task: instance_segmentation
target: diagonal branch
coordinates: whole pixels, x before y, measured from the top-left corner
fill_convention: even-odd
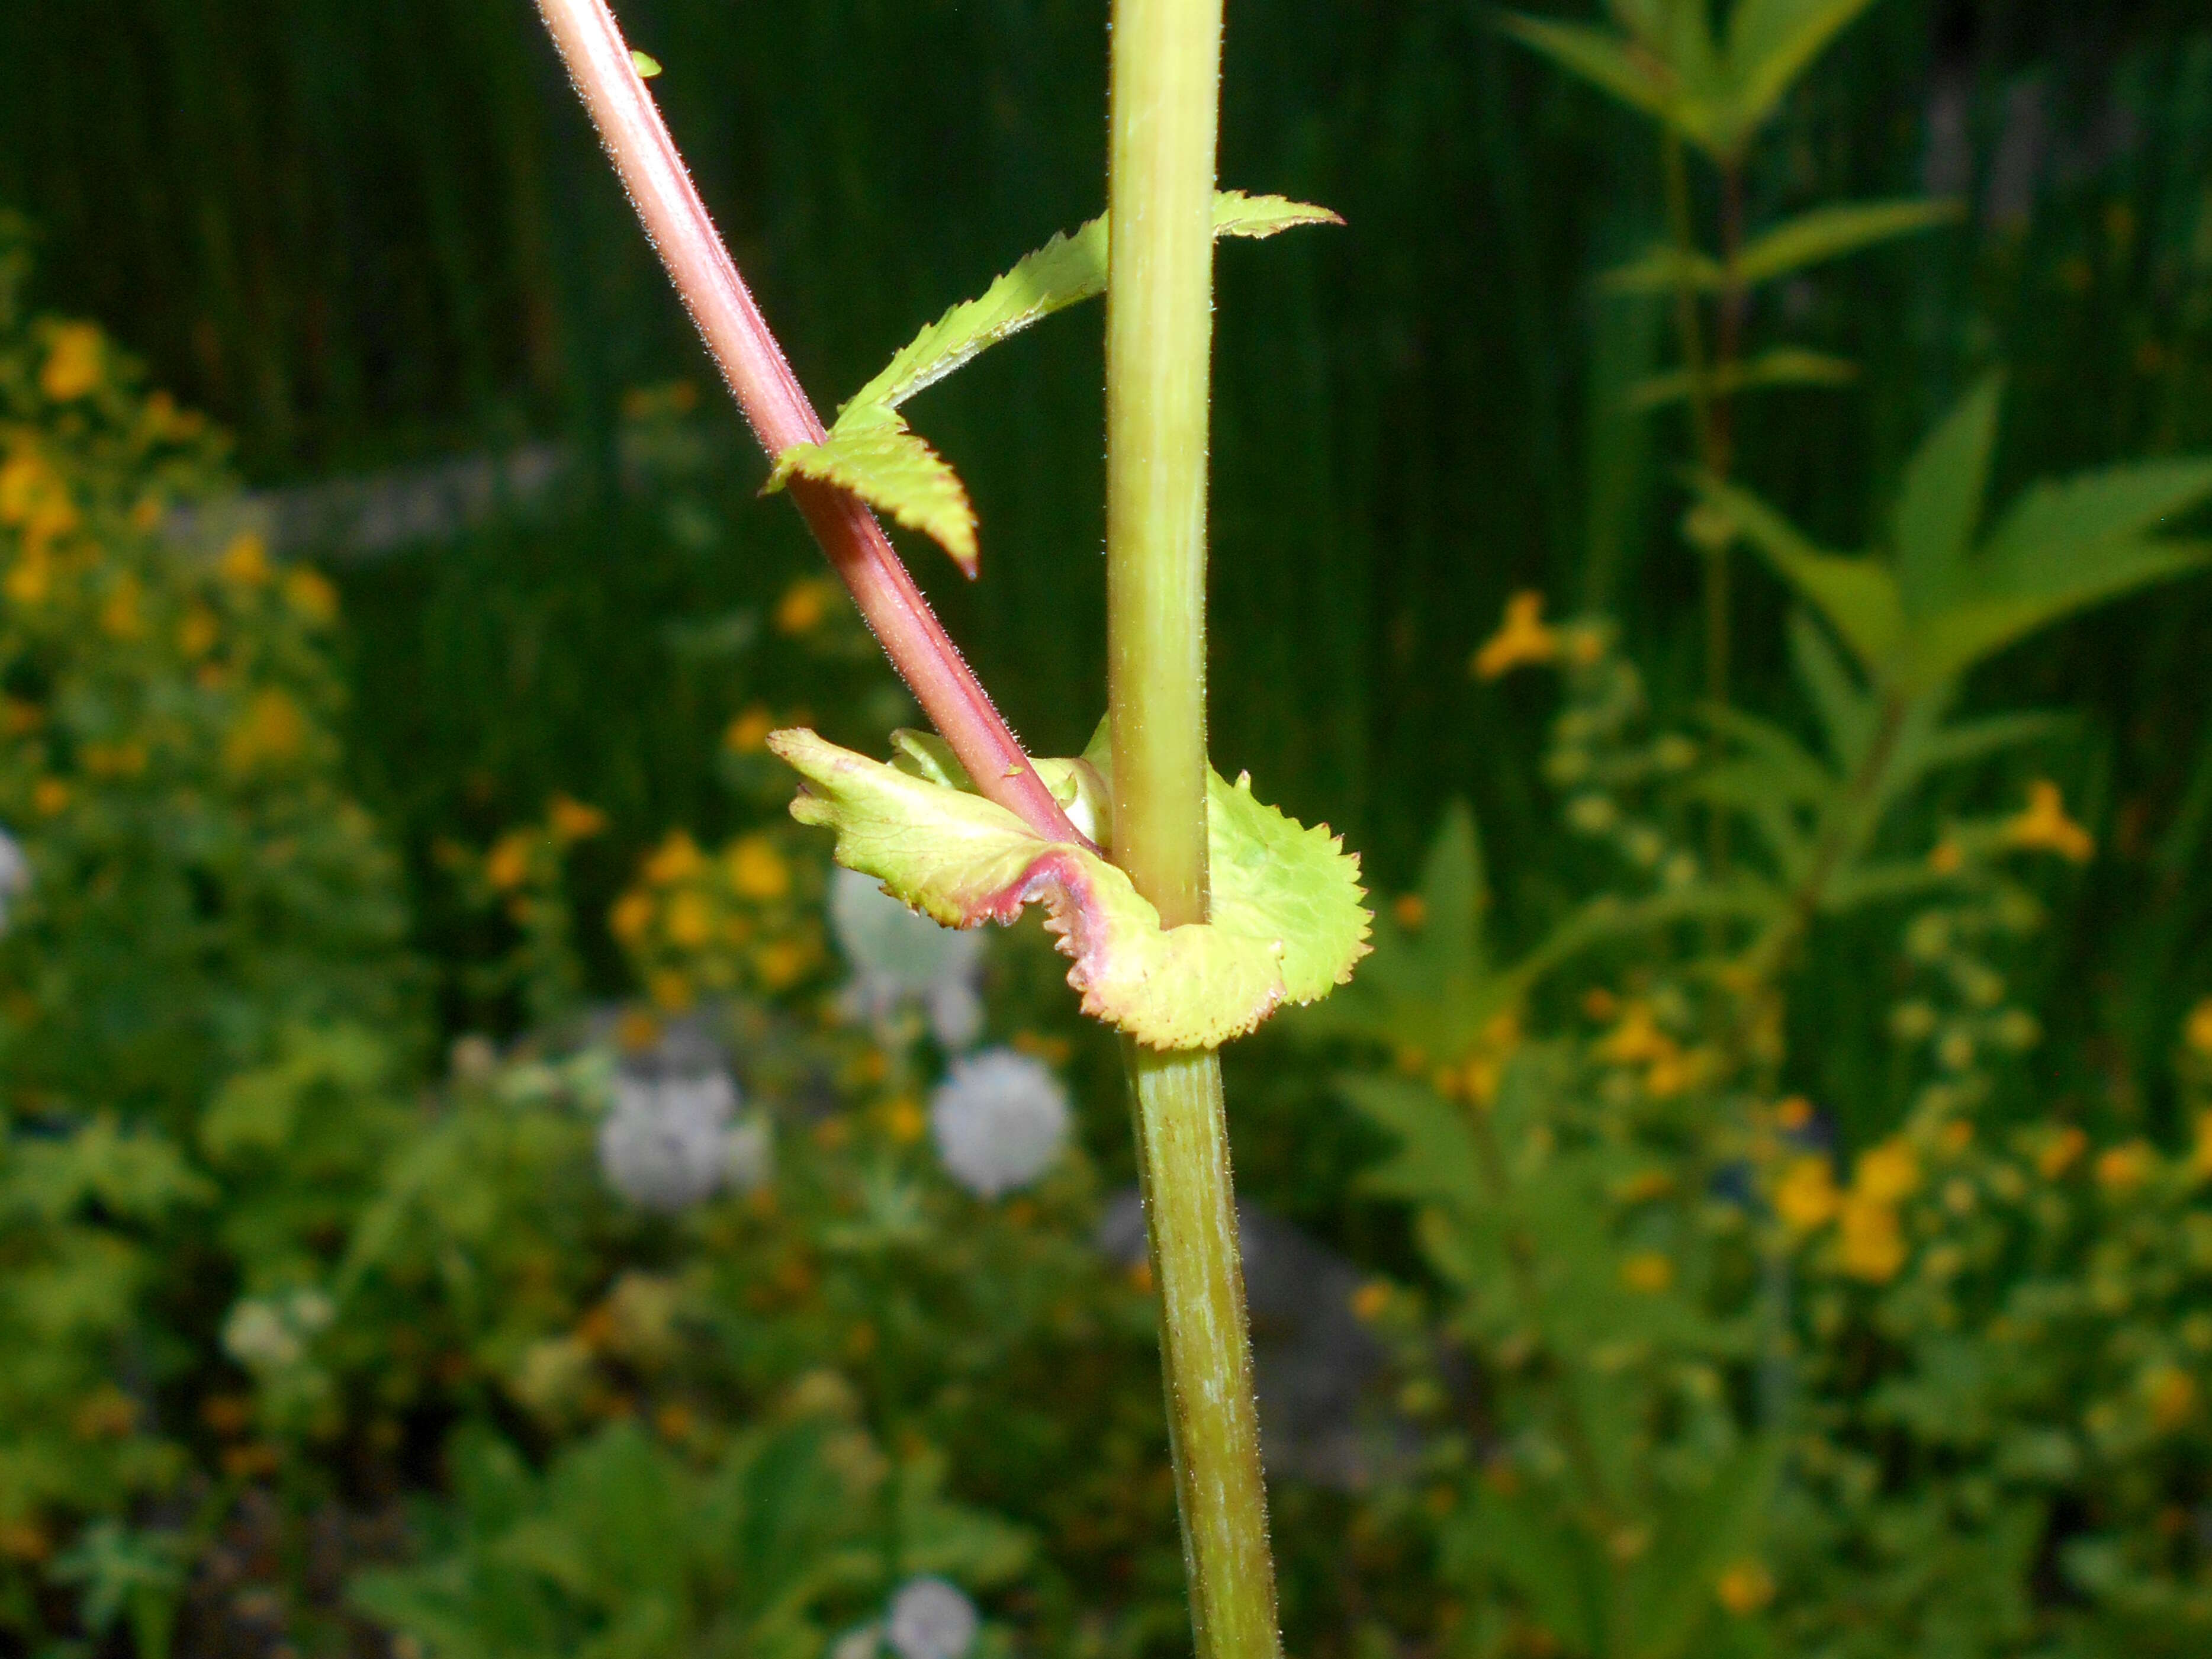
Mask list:
[[[539,9],[637,213],[740,410],[771,459],[797,443],[822,441],[823,428],[723,245],[642,81],[605,0],[538,0]],[[866,506],[846,491],[795,477],[789,489],[818,544],[902,678],[981,791],[1048,839],[1090,846],[1051,795]]]

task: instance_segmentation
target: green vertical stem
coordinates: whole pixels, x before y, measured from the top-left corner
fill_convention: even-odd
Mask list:
[[[1207,916],[1205,596],[1212,241],[1211,218],[1217,140],[1221,16],[1219,0],[1116,0],[1113,9],[1109,167],[1109,267],[1107,337],[1109,676],[1114,761],[1114,855],[1170,928]],[[1151,1258],[1161,1304],[1164,1371],[1198,1659],[1271,1659],[1280,1651],[1219,1066],[1211,1052],[1161,1053],[1126,1044]]]

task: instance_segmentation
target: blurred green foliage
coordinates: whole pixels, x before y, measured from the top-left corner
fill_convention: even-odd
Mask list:
[[[1213,748],[1367,856],[1378,947],[1349,988],[1228,1054],[1243,1186],[1356,1258],[1349,1320],[1381,1355],[1350,1424],[1359,1478],[1274,1485],[1291,1644],[1316,1655],[2186,1654],[2212,1619],[2212,719],[2195,649],[2212,617],[2199,543],[2212,416],[2212,38],[2190,5],[1791,4],[1367,8],[1263,0],[1232,15],[1223,171],[1341,208],[1348,232],[1221,262]],[[919,1653],[899,1597],[939,1577],[980,1606],[976,1653],[1172,1654],[1186,1638],[1146,1281],[1098,1244],[1127,1159],[1112,1044],[1079,1024],[1036,934],[995,937],[982,968],[863,962],[763,738],[794,722],[873,753],[914,713],[726,418],[525,7],[92,0],[0,10],[0,198],[39,217],[46,279],[238,432],[238,462],[99,328],[31,308],[24,231],[0,241],[0,825],[21,861],[0,875],[0,1646],[38,1653]],[[1101,15],[1068,4],[662,4],[629,18],[702,183],[811,386],[854,386],[925,318],[1098,202]],[[971,489],[993,556],[975,587],[915,561],[996,693],[1043,751],[1079,749],[1099,707],[1096,347],[1061,321],[933,392],[927,429]],[[378,562],[290,562],[249,536],[184,550],[160,533],[172,509],[268,483],[552,434],[575,462],[544,502]],[[1073,1088],[1073,1144],[1009,1193],[964,1188],[933,1128],[959,1046],[925,988],[973,971],[1009,1072]],[[1732,698],[1701,704],[1696,571],[1725,549],[1737,568]],[[1738,380],[1686,350],[1685,297],[1709,347],[1741,303]],[[1717,452],[1695,412],[1749,393]],[[1663,131],[1690,150],[1676,234]]]

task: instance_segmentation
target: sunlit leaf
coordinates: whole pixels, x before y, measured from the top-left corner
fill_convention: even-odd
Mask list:
[[[1368,915],[1358,902],[1358,863],[1323,827],[1309,829],[1255,800],[1247,781],[1210,780],[1208,804],[1212,920],[1165,930],[1121,869],[1085,847],[1043,840],[1006,810],[979,797],[836,747],[805,730],[772,735],[769,746],[807,780],[793,816],[835,830],[838,861],[880,879],[888,891],[947,927],[1012,921],[1031,902],[1043,902],[1086,1012],[1160,1048],[1212,1047],[1250,1030],[1283,1003],[1314,1001],[1347,979],[1367,947]]]
[[[781,490],[794,475],[846,489],[902,524],[931,537],[972,577],[977,561],[975,514],[955,469],[908,428],[895,410],[881,405],[854,405],[819,444],[800,443],[779,453],[764,489]]]
[[[1814,210],[1761,232],[1740,249],[1734,275],[1744,286],[1754,286],[1878,244],[1954,221],[1960,216],[1960,204],[1949,201],[1916,199],[1832,205]]]

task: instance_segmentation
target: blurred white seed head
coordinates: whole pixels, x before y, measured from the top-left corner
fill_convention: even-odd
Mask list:
[[[694,1075],[653,1076],[620,1070],[614,1079],[612,1103],[598,1136],[602,1173],[613,1189],[641,1208],[671,1213],[702,1201],[726,1185],[740,1192],[754,1190],[773,1176],[773,1138],[767,1121],[757,1115],[733,1124],[740,1097],[728,1073],[719,1070]]]
[[[884,1632],[890,1646],[902,1659],[963,1659],[973,1645],[981,1626],[978,1613],[970,1599],[954,1585],[939,1577],[924,1577],[910,1579],[892,1596]]]
[[[15,900],[28,890],[33,877],[29,862],[20,844],[14,836],[3,829],[0,829],[0,932],[4,932],[9,921],[9,912]]]
[[[840,1000],[848,1018],[883,1028],[909,1006],[922,1009],[939,1044],[955,1052],[970,1047],[981,1034],[983,1012],[979,987],[986,941],[979,931],[944,928],[883,890],[872,878],[841,867],[833,870],[829,905],[832,931],[854,973]]]
[[[1034,1182],[1060,1155],[1070,1130],[1071,1115],[1066,1090],[1047,1066],[1036,1059],[1004,1048],[994,1048],[957,1060],[932,1097],[930,1125],[940,1158],[953,1178],[976,1196],[990,1199]]]
[[[303,1289],[283,1294],[243,1299],[234,1305],[226,1319],[222,1335],[224,1349],[240,1364],[258,1375],[284,1370],[305,1359],[311,1340],[331,1324],[335,1311],[328,1297],[319,1290]]]

